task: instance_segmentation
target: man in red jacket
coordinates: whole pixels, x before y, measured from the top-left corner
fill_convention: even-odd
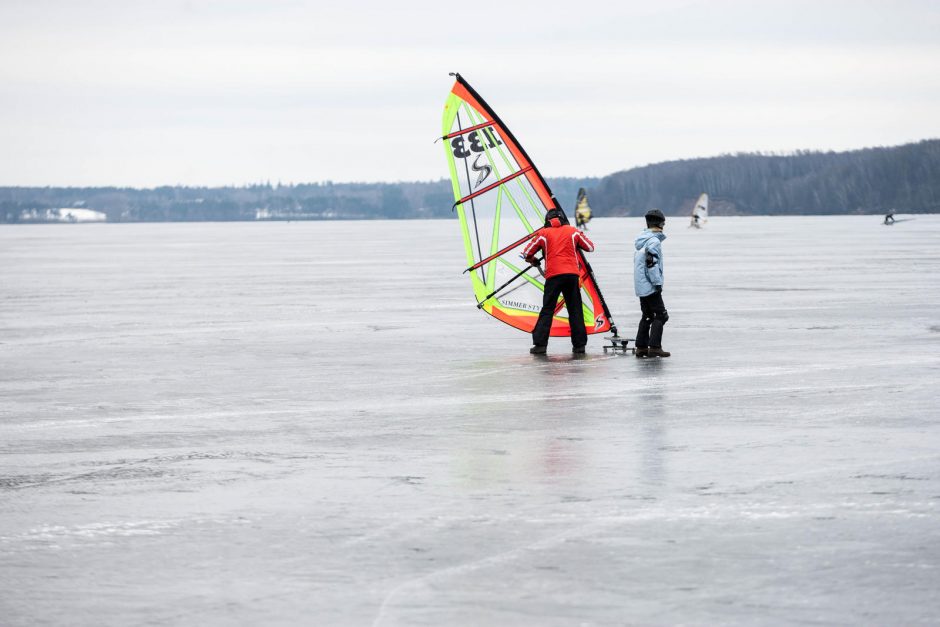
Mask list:
[[[545,228],[536,233],[523,252],[526,261],[533,265],[540,264],[534,255],[543,250],[546,263],[544,274],[546,278],[542,308],[532,334],[534,346],[529,351],[534,354],[545,354],[559,294],[563,294],[571,331],[571,339],[574,353],[584,353],[587,340],[579,282],[581,267],[579,249],[589,252],[594,251],[594,245],[583,232],[568,224],[567,218],[561,209],[557,208],[546,212]]]

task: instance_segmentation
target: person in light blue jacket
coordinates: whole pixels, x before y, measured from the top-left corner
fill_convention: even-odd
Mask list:
[[[668,321],[668,313],[663,302],[662,293],[664,278],[662,241],[666,239],[663,229],[665,224],[665,215],[657,209],[653,209],[645,215],[647,226],[635,239],[634,267],[635,294],[639,297],[642,314],[635,342],[637,357],[669,357],[671,353],[662,350],[663,325]]]

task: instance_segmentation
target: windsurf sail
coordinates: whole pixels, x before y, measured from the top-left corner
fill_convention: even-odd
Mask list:
[[[590,221],[592,214],[588,201],[586,190],[584,188],[580,188],[577,197],[575,209],[575,213],[576,223],[578,227],[584,227]]]
[[[693,208],[691,216],[690,226],[700,228],[708,221],[708,197],[707,193],[702,193]]]
[[[517,139],[479,94],[458,74],[452,74],[456,78],[444,107],[442,137],[455,197],[454,209],[458,215],[472,289],[479,308],[504,323],[529,333],[533,330],[542,306],[545,280],[539,268],[527,264],[521,257],[522,249],[532,233],[543,227],[545,213],[551,209],[560,208],[548,185]],[[588,335],[615,330],[608,309],[587,260],[581,254],[582,270],[580,281],[585,324]],[[571,336],[567,313],[560,299],[556,308],[550,334],[554,336]]]

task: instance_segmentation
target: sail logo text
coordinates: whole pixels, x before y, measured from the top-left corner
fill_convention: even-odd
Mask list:
[[[502,300],[498,302],[507,307],[531,311],[540,311],[540,307],[529,303],[525,303],[516,301],[510,301]]]

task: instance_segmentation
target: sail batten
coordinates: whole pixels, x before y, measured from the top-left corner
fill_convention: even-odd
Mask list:
[[[487,121],[449,134],[443,136],[442,139],[448,139],[469,133],[476,130],[488,127],[493,125],[495,123],[492,121]]]

